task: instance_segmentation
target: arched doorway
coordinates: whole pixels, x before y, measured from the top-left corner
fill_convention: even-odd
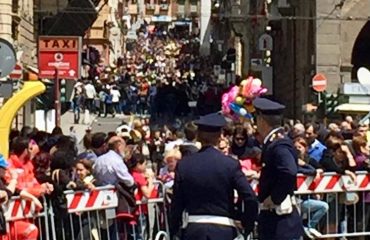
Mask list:
[[[370,69],[370,21],[368,21],[361,30],[355,41],[352,52],[352,58],[351,62],[353,66],[352,73],[352,79],[357,79],[357,70],[361,67],[365,67],[369,69]]]

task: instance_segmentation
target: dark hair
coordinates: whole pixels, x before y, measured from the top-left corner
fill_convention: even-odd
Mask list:
[[[12,142],[15,138],[20,136],[20,131],[16,129],[12,129],[10,132],[9,137],[9,142]]]
[[[50,167],[52,171],[56,169],[66,170],[70,170],[75,164],[75,155],[69,151],[63,150],[57,150],[52,156],[52,160],[50,166]]]
[[[367,143],[366,137],[362,136],[357,136],[353,138],[352,145],[355,152],[356,154],[361,153],[361,147],[366,147]]]
[[[185,136],[188,141],[194,141],[196,139],[197,135],[198,128],[197,125],[196,125],[192,122],[187,122],[184,127],[184,130]]]
[[[133,153],[131,158],[129,159],[128,164],[128,168],[131,170],[135,168],[138,164],[143,164],[146,160],[143,154],[137,153]]]
[[[107,135],[106,133],[100,132],[96,132],[98,133],[94,133],[91,137],[91,148],[96,149],[100,148],[101,147],[106,143]]]
[[[233,132],[233,136],[235,137],[237,135],[242,135],[247,141],[248,135],[248,133],[246,128],[245,128],[241,125],[236,125]]]
[[[109,132],[108,131],[107,138],[108,140],[113,137],[118,135],[115,133],[117,132],[111,132],[113,131]]]
[[[265,119],[264,120],[269,126],[273,128],[280,127],[282,123],[283,117],[282,115],[272,115],[260,114],[259,116],[263,118],[261,119]]]
[[[51,161],[52,156],[47,152],[39,152],[39,153],[35,155],[34,159],[32,161],[34,165],[35,169],[40,167],[45,169],[48,168],[49,168]]]
[[[297,142],[305,148],[309,147],[308,146],[307,142],[305,138],[301,136],[297,136],[299,137],[295,137],[293,140],[293,143],[296,143]]]
[[[319,123],[315,122],[309,122],[311,123],[306,123],[305,125],[305,129],[307,129],[311,127],[313,128],[313,132],[316,134],[318,134],[319,133],[321,129],[321,125]]]
[[[36,133],[36,134],[32,139],[36,142],[39,147],[40,151],[44,152],[48,152],[50,151],[50,147],[48,143],[49,135],[50,134],[44,131],[40,131]]]
[[[211,132],[199,131],[198,136],[198,140],[202,145],[203,146],[217,146],[221,134],[220,130],[219,132]]]
[[[62,129],[58,126],[54,127],[54,128],[51,133],[52,136],[56,136],[63,135],[63,133]]]
[[[78,151],[77,148],[75,140],[71,137],[69,136],[65,136],[63,135],[59,137],[55,145],[58,150],[63,151],[69,152],[75,156],[76,156]]]
[[[330,132],[327,137],[325,141],[325,146],[326,144],[327,149],[335,151],[336,150],[344,144],[344,140],[341,134],[336,133],[334,132]]]
[[[83,146],[86,148],[84,149],[89,149],[91,148],[92,136],[91,132],[90,131],[86,131],[86,132],[83,138]]]
[[[34,131],[32,130],[34,129],[29,126],[23,126],[20,132],[20,136],[23,137],[30,137]]]
[[[232,136],[234,131],[234,127],[232,123],[228,123],[223,127],[222,131],[225,137],[226,136]]]
[[[343,140],[344,140],[344,138],[342,134],[342,133],[334,131],[330,131],[326,136],[325,139],[325,143],[328,139],[333,138],[337,138]]]
[[[24,150],[28,149],[29,143],[29,138],[25,137],[17,137],[12,140],[11,148],[13,153],[18,156],[22,154],[24,151]]]

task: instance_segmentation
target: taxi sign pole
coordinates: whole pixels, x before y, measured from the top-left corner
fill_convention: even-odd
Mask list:
[[[54,92],[54,98],[55,118],[55,125],[56,127],[60,127],[61,121],[61,113],[60,92],[60,81],[59,77],[58,68],[56,68],[55,71]]]

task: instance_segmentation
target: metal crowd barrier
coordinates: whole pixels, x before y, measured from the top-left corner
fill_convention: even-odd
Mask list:
[[[370,175],[366,172],[357,172],[354,182],[348,175],[340,175],[332,173],[325,173],[319,177],[308,177],[300,174],[297,179],[297,190],[295,193],[299,199],[298,204],[301,208],[306,202],[306,211],[301,212],[305,223],[313,220],[318,212],[318,207],[322,211],[326,211],[324,217],[320,220],[315,228],[321,235],[312,237],[317,238],[337,238],[356,237],[356,239],[368,239],[370,235],[370,228],[369,224],[370,214]],[[317,197],[321,198],[317,206],[311,201],[316,199]]]
[[[99,239],[116,240],[120,239],[135,240],[169,240],[169,229],[167,211],[165,202],[163,185],[159,182],[155,182],[157,186],[158,194],[157,198],[141,200],[136,202],[137,208],[132,217],[116,215],[116,208],[118,205],[118,200],[115,188],[112,186],[99,187],[91,191],[81,191],[77,192],[71,191],[66,191],[65,194],[67,200],[68,216],[60,226],[61,233],[65,233],[67,230],[71,232],[70,238],[66,237],[65,234],[59,234],[56,239],[88,239],[95,240]]]
[[[44,240],[42,239],[49,240],[49,233],[48,210],[47,202],[44,197],[41,198],[41,202],[43,205],[43,209],[38,209],[32,201],[26,200],[19,197],[12,197],[7,203],[2,205],[2,208],[6,222],[6,228],[7,232],[6,236],[0,236],[0,239],[13,240],[23,240],[27,239],[32,240],[30,237],[31,232],[36,232],[37,239]]]
[[[39,211],[32,202],[23,200],[18,197],[13,197],[8,203],[3,206],[7,223],[8,233],[6,237],[0,239],[15,240],[21,240],[26,238],[17,237],[16,222],[30,222],[38,228],[38,239],[67,240],[72,239],[83,240],[87,239],[96,240],[169,240],[168,206],[166,202],[166,196],[164,186],[158,182],[158,198],[137,201],[137,210],[132,219],[128,220],[116,215],[116,209],[118,202],[116,191],[113,186],[98,187],[92,191],[65,191],[66,205],[58,207],[49,203],[42,197],[42,201],[44,208]],[[370,236],[370,175],[366,172],[357,172],[356,180],[352,181],[349,176],[330,173],[325,173],[317,178],[301,175],[297,175],[297,189],[295,194],[298,199],[298,208],[301,210],[306,201],[314,200],[318,194],[326,204],[322,209],[326,213],[314,228],[322,235],[314,238],[335,238],[354,237],[366,239]],[[305,211],[301,211],[305,225],[314,219],[316,207],[307,203]],[[258,195],[258,180],[253,180],[251,185]],[[249,239],[254,238],[252,233]]]

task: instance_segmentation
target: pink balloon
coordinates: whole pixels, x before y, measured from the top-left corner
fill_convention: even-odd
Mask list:
[[[231,112],[230,107],[230,103],[234,102],[237,96],[238,96],[239,88],[236,86],[234,86],[234,87],[230,89],[230,91],[224,94],[223,93],[222,100],[222,112],[225,114],[230,114]]]

